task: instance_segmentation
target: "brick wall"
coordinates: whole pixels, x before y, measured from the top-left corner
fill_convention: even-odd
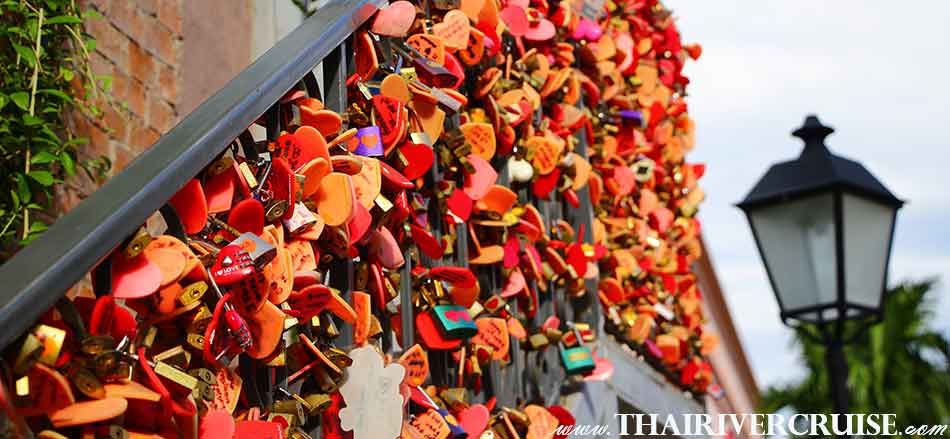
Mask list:
[[[175,124],[180,116],[183,45],[183,0],[83,0],[85,7],[99,12],[105,18],[87,21],[86,31],[97,39],[96,49],[91,55],[92,67],[95,74],[112,76],[111,104],[104,102],[98,103],[104,114],[98,120],[76,114],[73,121],[76,131],[90,139],[90,143],[80,150],[80,159],[103,155],[109,157],[113,164],[112,173],[119,171]],[[60,200],[61,210],[68,210],[95,189],[97,183],[79,175],[74,183],[69,184]]]

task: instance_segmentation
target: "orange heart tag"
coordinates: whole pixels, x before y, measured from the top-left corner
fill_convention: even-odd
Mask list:
[[[496,148],[496,142],[494,128],[491,124],[469,122],[458,127],[464,135],[465,139],[472,147],[472,153],[476,154],[487,161],[491,160],[495,154]]]
[[[507,323],[504,319],[498,318],[481,318],[476,320],[476,324],[478,328],[478,333],[471,339],[471,343],[476,344],[483,344],[493,349],[492,358],[498,360],[505,358],[509,352],[509,336]]]
[[[400,357],[398,361],[406,370],[404,382],[410,386],[421,386],[429,374],[429,369],[428,356],[424,349],[419,344],[415,344]]]

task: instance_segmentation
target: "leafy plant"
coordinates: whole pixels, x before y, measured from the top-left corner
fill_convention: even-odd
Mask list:
[[[848,386],[850,393],[850,413],[895,413],[899,429],[910,425],[941,424],[950,422],[950,339],[929,327],[935,305],[928,295],[934,283],[929,282],[907,283],[891,290],[886,294],[883,322],[872,327],[861,339],[844,348],[849,367]],[[810,337],[800,332],[793,342],[801,348],[801,359],[809,372],[801,382],[768,388],[763,397],[763,410],[769,414],[787,406],[799,413],[830,413],[832,408],[829,377],[824,361],[824,348]]]
[[[75,0],[0,0],[0,123],[0,262],[21,246],[28,244],[48,227],[35,217],[51,207],[57,185],[77,173],[77,146],[87,143],[88,139],[75,136],[66,121],[78,111],[96,119],[102,114],[96,103],[103,102],[102,89],[108,89],[111,77],[94,75],[90,66],[90,54],[95,48],[96,41],[82,29],[83,20],[101,18],[94,12],[81,12]],[[93,171],[85,162],[78,165],[92,175]]]

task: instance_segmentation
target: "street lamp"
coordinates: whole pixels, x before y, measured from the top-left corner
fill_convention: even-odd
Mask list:
[[[802,323],[814,324],[819,330],[822,342],[826,345],[826,363],[830,373],[834,408],[837,413],[846,413],[848,408],[847,367],[842,348],[851,338],[845,336],[845,320],[856,320],[869,323],[880,319],[897,210],[904,204],[859,163],[831,154],[823,140],[835,130],[822,124],[815,115],[809,115],[802,126],[791,133],[806,143],[798,159],[774,164],[737,206],[746,214],[780,308],[783,323],[790,326]]]

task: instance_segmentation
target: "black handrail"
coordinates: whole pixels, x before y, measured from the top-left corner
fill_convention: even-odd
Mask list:
[[[37,318],[181,188],[309,72],[330,55],[376,10],[376,0],[337,0],[327,5],[264,54],[191,113],[122,171],[53,225],[49,230],[0,268],[0,347],[7,346],[34,323]]]

